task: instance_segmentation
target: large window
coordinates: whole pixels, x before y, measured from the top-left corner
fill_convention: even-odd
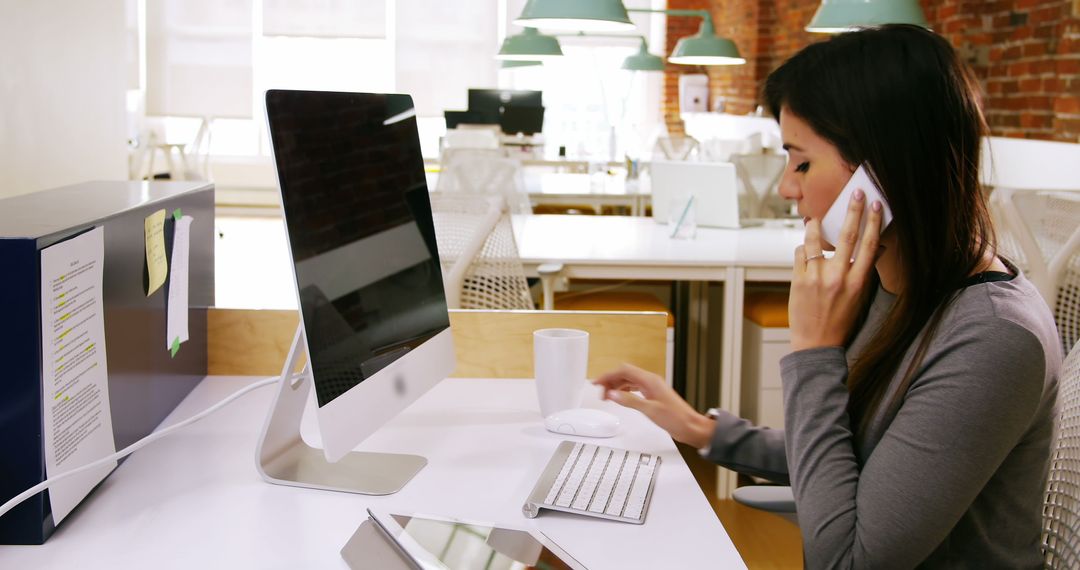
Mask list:
[[[604,160],[637,155],[660,121],[661,74],[632,73],[619,69],[623,59],[637,50],[637,39],[560,37],[566,57],[543,66],[500,71],[494,56],[503,37],[521,30],[507,24],[521,10],[522,0],[477,0],[463,3],[422,0],[139,0],[145,49],[145,72],[134,94],[148,123],[162,126],[168,142],[188,142],[206,119],[213,121],[209,153],[216,157],[265,158],[270,154],[261,94],[272,88],[374,92],[407,92],[415,98],[424,156],[437,158],[440,138],[445,134],[444,110],[466,109],[466,92],[469,87],[532,89],[544,91],[546,156],[555,157],[563,146],[569,158]],[[645,24],[638,32],[648,36],[658,26]],[[653,45],[663,45],[663,37],[649,38]]]
[[[639,157],[658,123],[661,85],[658,74],[625,71],[620,68],[624,59],[638,51],[637,42],[606,38],[607,45],[594,39],[574,41],[561,40],[564,57],[540,66],[505,69],[501,73],[504,86],[515,89],[535,89],[544,91],[545,117],[544,130],[545,158],[555,158],[563,147],[568,158],[583,160],[619,160],[624,156]]]

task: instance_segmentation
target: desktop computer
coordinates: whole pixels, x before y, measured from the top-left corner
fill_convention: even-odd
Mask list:
[[[542,107],[542,91],[531,90],[486,89],[469,88],[468,93],[468,111],[500,115],[506,107]]]
[[[499,121],[501,131],[506,134],[517,134],[532,135],[542,131],[544,114],[544,107],[508,107],[504,109]]]
[[[283,371],[279,392],[258,451],[258,468],[268,482],[372,494],[392,493],[401,488],[427,461],[420,456],[355,452],[351,450],[386,422],[453,371],[454,353],[413,103],[408,95],[271,90],[266,93],[266,109],[302,320]],[[315,391],[323,450],[308,447],[299,437],[299,421],[310,389]],[[294,373],[302,350],[309,362],[298,378]]]
[[[451,122],[455,125],[470,121],[481,121],[485,124],[498,124],[503,133],[512,135],[521,133],[531,135],[542,131],[544,112],[542,101],[542,92],[533,90],[483,89],[469,88],[468,93],[468,110],[465,115],[452,113],[463,113],[450,111],[446,114],[447,128],[451,128]]]

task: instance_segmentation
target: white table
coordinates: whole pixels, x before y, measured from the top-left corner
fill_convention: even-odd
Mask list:
[[[688,316],[690,323],[678,325],[685,333],[689,357],[687,372],[687,388],[697,393],[687,395],[702,401],[707,383],[718,381],[707,376],[705,361],[707,353],[715,348],[706,345],[709,314],[707,287],[709,282],[724,282],[719,384],[720,407],[738,414],[740,398],[743,307],[745,287],[747,281],[790,282],[794,249],[804,241],[802,223],[784,225],[780,220],[761,227],[734,229],[697,228],[695,240],[670,239],[668,226],[643,217],[534,215],[514,217],[515,237],[527,274],[536,276],[536,267],[542,263],[559,262],[564,263],[564,275],[570,278],[665,280],[689,282]],[[734,476],[721,468],[717,489],[719,497],[726,497],[734,487]]]
[[[0,546],[0,568],[346,568],[338,553],[372,507],[394,512],[414,512],[501,523],[518,528],[537,528],[591,570],[610,568],[742,568],[746,567],[668,435],[639,414],[587,395],[585,405],[605,408],[621,417],[624,432],[611,439],[590,441],[660,454],[662,461],[646,522],[641,526],[545,511],[536,519],[525,519],[520,508],[558,442],[571,437],[552,434],[542,428],[532,381],[452,379],[442,382],[360,446],[362,450],[414,453],[426,456],[430,463],[396,495],[377,497],[272,485],[260,480],[254,466],[255,445],[275,388],[261,388],[211,416],[133,454],[63,522],[52,537],[42,546]],[[257,379],[208,377],[178,408],[164,424],[188,417]],[[311,413],[302,429],[305,439],[318,440]]]
[[[588,204],[599,214],[603,206],[621,206],[629,210],[631,216],[643,216],[652,196],[647,184],[639,184],[639,180],[627,180],[623,174],[550,172],[532,172],[527,169],[525,173],[525,186],[531,202],[535,205],[542,204]]]

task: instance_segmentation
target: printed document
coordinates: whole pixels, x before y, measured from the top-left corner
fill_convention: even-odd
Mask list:
[[[189,301],[188,287],[189,283],[188,274],[190,243],[190,229],[193,218],[189,216],[183,216],[175,221],[175,225],[171,261],[172,268],[168,287],[166,348],[174,358],[181,344],[189,339],[188,317]]]
[[[92,230],[41,250],[41,327],[44,448],[47,478],[68,471],[115,452],[108,387],[102,291],[104,251],[103,227]],[[58,524],[116,465],[116,461],[63,480],[49,489],[54,524]]]

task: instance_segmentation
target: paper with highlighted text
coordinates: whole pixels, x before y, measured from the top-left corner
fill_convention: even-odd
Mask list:
[[[104,255],[103,228],[99,227],[41,250],[41,327],[44,448],[47,477],[53,477],[115,452],[107,374],[102,286]],[[116,465],[116,461],[68,478],[50,487],[49,494],[54,524],[58,524]]]

